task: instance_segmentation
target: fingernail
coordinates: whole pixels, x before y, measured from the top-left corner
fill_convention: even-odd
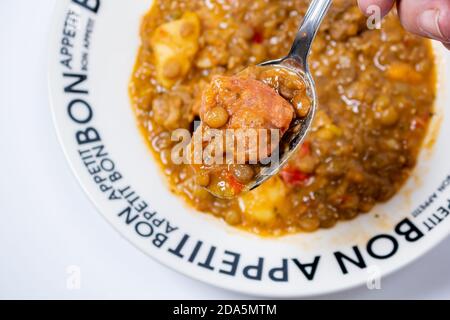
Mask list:
[[[439,24],[439,16],[440,12],[436,9],[431,9],[425,11],[418,16],[418,26],[421,31],[426,35],[431,38],[438,40],[443,40],[444,38],[443,34],[440,29]]]

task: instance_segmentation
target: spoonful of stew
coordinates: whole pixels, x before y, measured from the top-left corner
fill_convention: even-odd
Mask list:
[[[215,76],[203,92],[200,108],[201,123],[195,131],[190,144],[190,155],[196,175],[196,183],[204,187],[214,195],[220,198],[233,198],[244,192],[254,189],[279,171],[303,141],[311,125],[317,104],[315,86],[308,65],[308,57],[312,43],[319,27],[333,0],[312,0],[289,54],[281,59],[264,62],[258,65],[249,67],[234,76]]]

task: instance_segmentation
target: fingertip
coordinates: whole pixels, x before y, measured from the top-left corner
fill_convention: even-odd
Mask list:
[[[420,34],[436,40],[442,41],[444,43],[450,43],[450,11],[448,5],[445,7],[441,7],[428,9],[422,12],[418,15],[417,24],[418,29]]]
[[[373,14],[373,11],[372,7],[374,6],[378,7],[382,16],[384,16],[389,13],[389,12],[392,8],[394,6],[395,0],[358,0],[358,4],[361,10],[365,15],[369,15]]]
[[[450,42],[450,1],[446,0],[404,0],[399,3],[399,16],[402,24],[406,30],[415,34],[443,42],[447,47]]]

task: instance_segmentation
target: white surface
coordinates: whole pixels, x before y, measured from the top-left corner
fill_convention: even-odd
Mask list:
[[[46,61],[47,39],[54,0],[1,0],[0,5],[0,151],[0,210],[3,219],[0,225],[0,298],[131,298],[210,299],[249,298],[208,286],[180,275],[158,264],[135,248],[118,234],[95,210],[72,175],[58,144],[49,112],[46,78]],[[450,238],[414,264],[393,275],[382,280],[382,290],[370,290],[362,288],[331,295],[322,298],[450,298],[450,256],[447,251],[450,244]],[[67,277],[66,268],[72,265],[79,266],[81,271],[81,290],[69,290],[66,286]]]

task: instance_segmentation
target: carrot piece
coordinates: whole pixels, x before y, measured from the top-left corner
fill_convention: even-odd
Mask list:
[[[284,182],[289,185],[301,185],[305,183],[310,179],[311,175],[305,173],[297,169],[288,167],[283,169],[280,173],[280,175]]]

